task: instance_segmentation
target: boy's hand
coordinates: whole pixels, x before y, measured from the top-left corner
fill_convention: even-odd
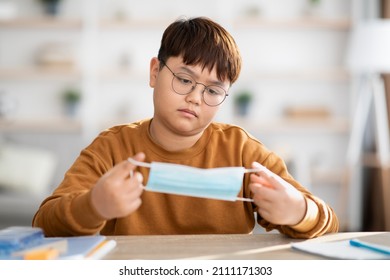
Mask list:
[[[105,218],[108,219],[127,216],[139,208],[142,203],[140,197],[143,191],[143,184],[142,186],[143,178],[140,172],[135,172],[131,178],[130,174],[136,167],[126,160],[115,166],[100,178],[92,190],[91,196],[92,204],[100,215]],[[132,158],[138,161],[143,161],[145,157],[144,153],[139,153]]]
[[[290,184],[257,162],[253,162],[252,168],[257,169],[262,169],[262,171],[250,175],[250,180],[249,187],[253,194],[254,203],[258,206],[258,212],[263,218],[272,223],[282,225],[296,225],[302,220],[306,212],[306,204],[305,199],[302,193]]]

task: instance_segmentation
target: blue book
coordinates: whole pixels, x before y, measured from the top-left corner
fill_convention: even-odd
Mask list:
[[[18,251],[37,245],[42,242],[44,238],[44,234],[42,229],[38,228],[19,226],[13,226],[0,230],[0,257],[6,255],[12,254],[13,252]]]
[[[0,259],[23,259],[25,253],[44,248],[53,248],[59,251],[58,259],[100,259],[117,245],[114,240],[109,240],[104,236],[99,235],[70,237],[44,237],[43,231],[39,228],[25,227],[10,227],[0,231]]]

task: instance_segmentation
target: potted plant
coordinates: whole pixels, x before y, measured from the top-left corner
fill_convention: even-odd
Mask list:
[[[243,90],[238,92],[234,95],[234,103],[236,111],[236,113],[240,116],[245,116],[247,115],[249,110],[249,106],[253,98],[251,91],[247,90]]]
[[[57,15],[59,10],[59,3],[62,1],[60,0],[38,0],[43,6],[46,14],[53,16]]]
[[[70,89],[66,89],[63,93],[63,100],[65,107],[65,111],[67,115],[72,117],[76,115],[81,98],[81,94],[79,90],[72,88],[68,88]]]
[[[308,15],[313,16],[319,16],[321,11],[320,12],[322,4],[321,6],[321,0],[306,0],[308,1],[308,5],[307,10]]]

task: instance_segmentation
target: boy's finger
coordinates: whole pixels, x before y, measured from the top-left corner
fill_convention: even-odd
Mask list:
[[[268,169],[264,166],[257,162],[253,162],[251,166],[255,169],[259,169],[259,171],[257,174],[266,180],[268,183],[269,184],[275,188],[283,185],[284,180],[279,176]]]
[[[275,188],[274,187],[270,181],[260,173],[256,174],[252,174],[250,175],[251,181],[262,185],[266,187],[273,188]]]
[[[139,161],[144,161],[145,157],[145,154],[141,152],[138,153],[132,157],[134,160]]]
[[[140,162],[144,161],[145,157],[145,154],[141,152],[139,153],[138,153],[130,159],[132,159],[136,161]],[[127,161],[131,164],[132,168],[132,169],[129,170],[130,177],[133,177],[134,172],[133,171],[136,167],[137,166],[128,159]]]
[[[125,178],[129,176],[130,171],[133,171],[136,167],[137,166],[133,164],[127,160],[126,160],[122,162],[121,162],[113,167],[113,169],[112,169],[108,172],[110,176],[117,176],[123,178]],[[138,153],[132,157],[138,161],[143,161],[145,158],[145,154],[143,153]]]
[[[275,196],[275,192],[273,189],[263,185],[259,184],[252,184],[251,183],[250,188],[253,194],[253,198],[256,200],[261,201],[271,201],[274,196]]]

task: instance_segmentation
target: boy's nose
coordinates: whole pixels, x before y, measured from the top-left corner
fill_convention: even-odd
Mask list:
[[[187,101],[190,102],[197,104],[201,104],[203,100],[203,95],[206,88],[203,84],[197,83],[194,88],[186,97]]]

